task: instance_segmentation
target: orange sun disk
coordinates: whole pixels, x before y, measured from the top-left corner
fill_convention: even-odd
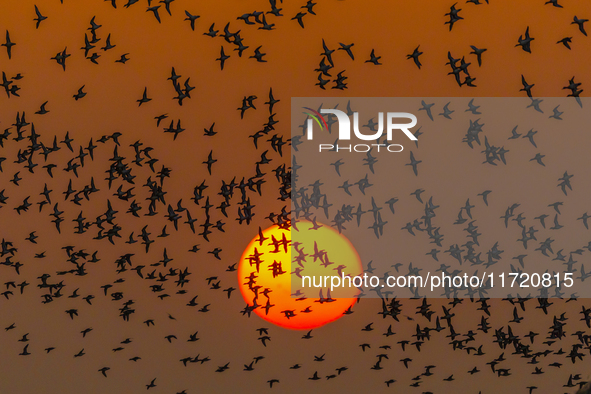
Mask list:
[[[356,250],[347,239],[329,226],[314,227],[312,223],[298,220],[296,228],[283,229],[277,225],[259,231],[259,235],[252,240],[242,254],[238,269],[239,288],[243,297],[247,304],[246,312],[253,312],[265,320],[282,327],[292,329],[312,329],[336,320],[345,314],[355,304],[359,290],[353,286],[349,287],[347,278],[363,274],[362,266]],[[337,275],[346,286],[337,287],[337,280],[328,278]],[[331,292],[331,280],[335,285]]]

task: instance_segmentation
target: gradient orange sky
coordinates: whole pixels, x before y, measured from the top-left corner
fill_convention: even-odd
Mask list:
[[[162,23],[158,23],[143,0],[125,9],[121,0],[115,9],[105,1],[20,1],[6,2],[0,6],[0,42],[6,29],[15,44],[10,61],[0,46],[0,68],[9,78],[21,72],[19,97],[0,96],[0,131],[10,127],[23,110],[46,146],[63,139],[67,131],[74,140],[72,154],[64,145],[47,160],[56,164],[53,180],[42,167],[44,158],[36,154],[34,174],[15,161],[28,141],[13,141],[15,127],[0,154],[4,158],[0,189],[10,198],[0,211],[2,237],[19,249],[13,260],[24,264],[18,276],[13,268],[0,265],[1,286],[10,281],[30,283],[22,295],[17,287],[9,298],[0,297],[0,329],[15,324],[15,329],[0,332],[0,393],[140,393],[156,377],[153,393],[258,392],[270,389],[267,380],[278,379],[272,390],[287,393],[313,392],[386,391],[385,380],[394,379],[390,392],[478,393],[527,392],[525,386],[539,386],[538,393],[576,391],[562,387],[573,373],[589,379],[586,359],[573,364],[563,354],[538,357],[544,375],[532,375],[535,366],[493,343],[495,329],[511,327],[522,338],[532,330],[540,333],[531,348],[541,352],[548,348],[541,344],[555,316],[568,316],[567,336],[550,348],[569,352],[577,340],[574,331],[589,332],[579,313],[588,300],[568,303],[555,299],[548,315],[536,308],[537,300],[527,301],[522,323],[512,324],[513,304],[491,299],[490,332],[476,335],[476,348],[482,344],[486,355],[477,357],[449,346],[448,330],[435,335],[418,350],[410,345],[404,353],[397,341],[413,340],[416,328],[435,325],[416,313],[420,301],[403,299],[400,321],[380,316],[381,300],[362,300],[350,315],[312,332],[313,339],[301,339],[305,333],[272,326],[255,316],[243,316],[244,301],[237,290],[228,298],[223,289],[238,288],[236,272],[226,271],[240,256],[259,228],[273,224],[266,217],[291,203],[279,200],[279,184],[271,170],[282,164],[291,165],[287,144],[281,157],[266,140],[275,133],[289,139],[291,97],[522,97],[521,74],[532,84],[535,97],[566,97],[565,87],[572,76],[587,89],[591,56],[589,41],[570,21],[591,16],[591,5],[565,1],[562,9],[537,0],[516,2],[490,0],[490,4],[457,3],[462,18],[449,32],[446,14],[453,2],[431,1],[318,1],[313,14],[304,15],[304,30],[292,19],[306,2],[278,2],[284,17],[265,16],[277,28],[268,32],[235,19],[246,12],[270,10],[269,1],[172,1],[170,17],[159,2]],[[109,190],[105,179],[115,143],[96,143],[101,136],[121,132],[119,152],[129,164],[135,155],[131,144],[139,139],[158,161],[156,171],[164,165],[172,169],[171,177],[165,179],[166,205],[159,205],[156,217],[141,216],[148,211],[146,178],[157,179],[147,166],[130,165],[137,176],[133,191],[142,210],[138,219],[126,213],[129,203],[112,196],[121,181]],[[222,184],[256,175],[255,164],[266,149],[272,162],[260,167],[266,172],[262,195],[248,191],[255,214],[251,225],[237,223],[240,190],[236,190],[226,219],[216,207],[224,200],[218,193]],[[205,221],[204,198],[198,207],[191,200],[194,187],[204,181],[209,187],[203,194],[210,197],[212,221],[225,221],[224,233],[213,228],[209,243],[179,222],[179,231],[164,217],[168,203],[175,207],[180,198],[200,226]],[[186,268],[192,273],[181,295],[170,277],[163,285],[169,297],[160,300],[149,286],[159,282],[142,279],[132,270],[117,275],[114,261],[125,253],[132,253],[133,266],[144,265],[144,274]],[[83,235],[74,234],[74,220],[81,211],[89,222],[107,210],[107,199],[113,204],[121,231],[113,246],[105,239],[95,241],[96,225]],[[315,86],[323,39],[331,50],[353,42],[354,61],[343,51],[335,50],[333,76],[343,70],[349,87],[343,91]],[[482,314],[478,304],[467,300],[453,309],[455,330],[462,335],[476,329]],[[98,252],[100,262],[86,264],[88,276],[56,275],[72,268],[62,247],[70,244],[89,253]],[[466,57],[476,88],[458,87],[446,64],[448,50],[456,58]],[[239,30],[248,48],[240,58],[231,43],[203,35],[213,22],[220,33],[229,21],[231,33]],[[268,121],[267,99],[270,87],[279,103],[273,109],[279,122],[255,150],[251,137]],[[62,170],[91,137],[97,146],[94,162],[87,156],[78,178]],[[98,66],[83,57],[84,36],[94,15],[98,24]],[[93,176],[99,191],[79,206],[63,199],[70,178],[74,189],[81,191]],[[64,280],[63,297],[43,305],[39,276],[49,273],[51,284]],[[177,94],[168,78],[172,68],[195,88],[180,107],[173,98]],[[486,364],[504,352],[511,375],[498,378]],[[136,239],[146,224],[154,242],[146,254],[143,244],[125,244],[132,231]],[[528,26],[533,40],[531,55],[514,46]],[[65,215],[59,235],[49,215],[56,201]],[[118,314],[124,300],[133,300],[135,312],[126,323]],[[53,189],[52,202],[37,213],[44,183]],[[162,130],[181,119],[184,130],[176,139]],[[255,108],[240,116],[243,97],[256,95]],[[433,376],[422,376],[420,388],[409,387],[430,363],[436,366]],[[51,58],[66,48],[69,54],[65,71]],[[422,52],[420,71],[407,56],[419,45]],[[263,347],[256,328],[268,327],[271,340]],[[480,68],[469,45],[486,48]],[[32,207],[20,215],[14,210],[29,194]],[[48,19],[35,29],[34,3]],[[164,247],[172,260],[166,268],[151,265],[162,259]],[[262,64],[250,58],[259,44],[267,62]],[[222,46],[230,56],[222,71],[217,60]],[[438,317],[448,300],[429,300]],[[381,67],[366,62],[372,49],[381,57]],[[193,32],[184,11],[200,15]],[[388,354],[380,370],[371,370],[381,352]],[[209,175],[205,162],[211,150],[216,161]],[[571,51],[555,41],[572,35]],[[217,277],[221,288],[213,291],[205,278]],[[264,356],[251,371],[242,371],[256,356]],[[83,84],[87,96],[77,102],[73,96]],[[137,107],[145,87],[152,101]],[[203,131],[215,122],[215,137],[203,136]],[[39,237],[35,245],[24,239],[34,230]],[[9,182],[18,170],[22,179],[19,187]],[[108,33],[115,48],[102,52]],[[186,357],[212,360],[182,365]],[[46,100],[48,115],[34,115]],[[80,314],[72,320],[64,311],[75,308]],[[349,369],[334,378],[326,379],[344,365]],[[126,64],[114,63],[125,52],[130,59]],[[168,114],[158,128],[153,117]],[[170,237],[157,238],[165,224]],[[228,362],[230,368],[221,374],[214,371]],[[113,301],[112,292],[123,292],[123,299]],[[90,306],[81,298],[91,294],[95,297]],[[196,295],[197,308],[185,305]],[[209,252],[221,247],[220,260]],[[46,251],[46,259],[35,259],[34,254]],[[113,285],[105,297],[101,285]],[[407,369],[399,360],[413,358]],[[200,249],[197,253],[186,252],[197,243]],[[108,366],[107,379],[97,370]],[[384,336],[390,324],[396,335]],[[31,355],[19,356],[26,344]],[[197,331],[198,342],[186,342]],[[555,361],[564,364],[562,368],[548,366]],[[317,371],[321,381],[308,380]],[[81,297],[68,298],[76,288]],[[373,331],[361,331],[373,321]],[[209,303],[209,312],[196,311]],[[467,374],[476,365],[481,373]],[[154,327],[141,323],[153,318]],[[93,328],[83,339],[81,330]],[[29,342],[18,341],[28,332]],[[326,361],[313,361],[324,353]],[[453,373],[455,381],[442,381]],[[85,356],[73,358],[83,348]],[[371,345],[364,352],[359,344]],[[55,347],[48,355],[43,349]]]

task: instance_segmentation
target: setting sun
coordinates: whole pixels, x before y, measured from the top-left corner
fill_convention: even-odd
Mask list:
[[[266,320],[282,327],[294,329],[309,329],[318,327],[335,320],[347,313],[356,302],[357,288],[345,286],[331,289],[330,277],[352,277],[363,273],[359,257],[355,249],[348,240],[333,229],[324,225],[320,226],[306,221],[298,221],[296,228],[284,229],[276,225],[261,231],[249,244],[242,255],[238,270],[238,276],[241,293],[248,305],[246,311],[251,311]]]

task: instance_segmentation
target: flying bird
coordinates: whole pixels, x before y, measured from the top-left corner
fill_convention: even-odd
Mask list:
[[[158,10],[160,7],[160,5],[156,6],[148,7],[149,8],[145,11],[148,12],[153,12],[154,15],[156,19],[160,24],[161,22],[161,20],[159,15]]]
[[[370,56],[370,59],[369,59],[364,62],[368,63],[372,63],[375,65],[381,65],[383,64],[379,62],[379,58],[380,60],[381,56],[376,56],[375,53],[375,49],[372,49]]]
[[[465,18],[459,16],[459,11],[460,13],[461,9],[456,9],[455,6],[458,3],[454,3],[450,8],[450,12],[446,13],[445,16],[449,16],[449,21],[446,21],[445,24],[449,24],[449,31],[451,31],[453,27],[454,23],[459,22],[457,21],[461,20]]]
[[[215,60],[220,60],[220,64],[221,70],[223,70],[225,62],[230,56],[229,55],[225,55],[223,46],[222,45],[220,53],[220,57]]]
[[[41,22],[47,19],[47,17],[42,15],[37,6],[36,4],[35,7],[35,12],[37,16],[34,20],[37,22],[36,25],[36,29],[38,29]]]
[[[571,24],[577,24],[580,31],[580,32],[587,36],[587,34],[584,27],[584,23],[588,22],[588,19],[580,19],[575,15]]]
[[[186,10],[185,9],[185,13],[187,17],[186,19],[185,17],[185,21],[190,21],[191,28],[194,32],[195,28],[195,21],[201,16],[197,15],[193,15]],[[213,23],[211,27],[212,29],[213,27]]]
[[[414,62],[417,66],[420,69],[422,65],[419,59],[419,56],[423,54],[423,52],[420,52],[419,49],[420,45],[414,49],[414,50],[412,54],[407,55],[407,59],[413,59]]]
[[[152,99],[147,97],[147,87],[145,87],[143,93],[142,98],[135,101],[139,102],[138,107],[145,103],[146,103],[152,100]],[[158,119],[158,125],[160,121],[161,120],[163,119]]]
[[[530,37],[529,30],[529,25],[526,29],[525,36],[521,35],[519,37],[518,42],[519,43],[514,46],[521,46],[524,51],[530,53],[531,53],[531,41],[535,40],[533,39],[535,38]]]
[[[488,50],[485,48],[480,49],[472,45],[471,44],[472,52],[469,53],[471,54],[475,54],[477,57],[477,59],[479,67],[482,65],[482,53],[483,53]]]
[[[12,53],[12,47],[16,45],[15,43],[11,41],[10,36],[10,34],[8,30],[6,30],[6,42],[0,45],[6,47],[8,58],[11,59]]]

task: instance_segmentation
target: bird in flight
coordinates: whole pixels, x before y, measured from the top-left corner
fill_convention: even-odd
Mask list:
[[[516,47],[519,46],[526,52],[531,53],[531,41],[535,40],[534,39],[533,37],[530,37],[529,30],[529,25],[526,29],[525,35],[520,35],[518,40],[518,44],[515,45]]]
[[[42,22],[47,19],[47,17],[42,15],[37,6],[36,4],[35,7],[35,12],[37,16],[34,20],[36,21],[36,29],[38,29],[41,23]]]
[[[5,43],[4,43],[0,45],[6,47],[8,58],[11,59],[12,55],[12,47],[16,45],[15,43],[11,41],[10,34],[8,30],[6,30],[6,36],[5,34],[6,39]]]
[[[422,65],[418,57],[424,53],[419,51],[420,46],[421,45],[417,46],[411,54],[407,55],[407,59],[413,59],[414,62],[419,69],[420,69]]]

